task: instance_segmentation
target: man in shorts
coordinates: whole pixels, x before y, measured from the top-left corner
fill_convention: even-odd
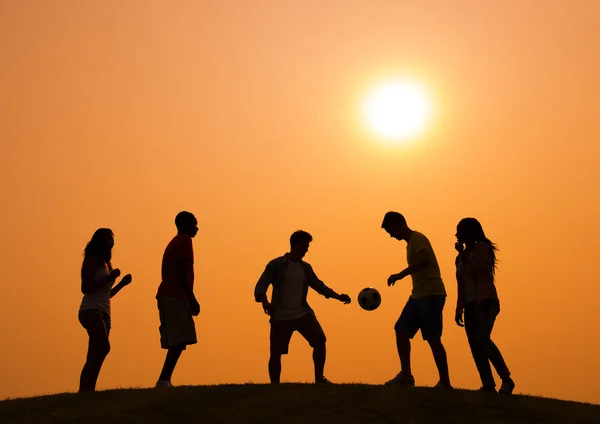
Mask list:
[[[318,278],[310,265],[302,260],[307,252],[313,236],[304,231],[297,231],[290,236],[290,251],[284,255],[269,262],[256,285],[254,293],[255,301],[262,304],[263,309],[270,317],[270,357],[268,365],[269,374],[271,383],[276,384],[280,382],[281,368],[281,357],[288,353],[289,343],[294,332],[298,331],[313,348],[315,383],[331,383],[324,376],[324,369],[326,357],[326,337],[322,328],[313,311],[307,303],[307,296],[309,287],[321,294],[326,298],[333,298],[345,304],[349,304],[351,300],[347,294],[338,294],[326,285]],[[267,288],[273,284],[271,303],[267,297]]]
[[[429,240],[422,234],[409,228],[403,215],[397,212],[387,212],[384,217],[381,227],[394,239],[407,241],[407,257],[408,267],[399,273],[391,275],[388,279],[388,286],[392,286],[398,281],[410,275],[413,283],[412,292],[400,316],[395,325],[396,342],[402,370],[391,380],[386,383],[414,386],[415,382],[411,369],[410,353],[411,349],[411,340],[420,329],[423,338],[430,345],[439,374],[438,388],[452,388],[449,376],[446,351],[441,341],[443,325],[443,309],[446,297],[446,293],[437,260]]]
[[[178,232],[165,249],[162,264],[162,280],[156,296],[160,320],[160,333],[161,347],[167,350],[166,358],[159,378],[155,387],[172,387],[171,380],[172,375],[179,358],[186,346],[197,343],[196,332],[193,317],[198,315],[200,311],[200,306],[193,292],[194,278],[194,259],[192,239],[198,232],[197,220],[193,214],[183,210],[175,218],[176,227]]]

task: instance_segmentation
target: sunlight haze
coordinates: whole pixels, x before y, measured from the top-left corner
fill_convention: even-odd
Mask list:
[[[375,133],[391,141],[397,141],[416,136],[422,131],[430,118],[431,110],[430,101],[425,91],[417,84],[409,80],[400,80],[396,81],[389,81],[378,85],[368,97],[365,103],[365,114],[369,125]]]

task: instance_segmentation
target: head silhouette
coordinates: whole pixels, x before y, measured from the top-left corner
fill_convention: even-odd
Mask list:
[[[395,211],[391,211],[386,213],[382,222],[381,227],[393,238],[400,240],[407,240],[410,235],[411,231],[407,225],[406,220],[403,215]]]
[[[197,234],[198,230],[198,224],[197,220],[193,214],[189,212],[185,211],[180,211],[177,215],[175,219],[175,224],[179,234],[186,234],[193,238]]]
[[[306,254],[308,252],[309,246],[313,239],[311,235],[305,231],[299,230],[290,235],[290,256],[292,260],[301,260]]]
[[[459,242],[466,243],[474,243],[487,240],[481,224],[477,219],[468,217],[469,218],[464,218],[458,223],[456,236]]]
[[[495,253],[497,250],[497,246],[490,240],[486,236],[480,222],[476,218],[468,217],[463,219],[458,223],[457,228],[456,237],[458,242],[466,244],[468,248],[473,246],[477,243],[483,242],[489,246],[492,257],[494,261],[494,267],[496,263],[496,258]]]
[[[112,253],[112,249],[114,245],[114,235],[111,229],[107,228],[101,228],[96,230],[91,239],[87,244],[84,250],[84,259],[93,258],[97,260],[98,262],[106,264],[110,271],[112,268],[111,261]]]

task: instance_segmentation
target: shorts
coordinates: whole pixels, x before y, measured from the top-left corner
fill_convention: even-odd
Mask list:
[[[157,299],[160,321],[160,327],[159,327],[161,347],[167,349],[178,347],[184,349],[187,345],[196,344],[197,339],[195,326],[191,311],[189,300],[182,298],[166,297],[162,297]]]
[[[290,340],[294,332],[298,331],[309,344],[313,348],[326,342],[326,337],[322,328],[316,317],[312,313],[308,313],[302,317],[290,320],[276,321],[271,321],[270,338],[270,351],[272,355],[283,355],[288,353]]]
[[[443,327],[443,309],[446,297],[442,295],[434,295],[416,299],[410,297],[394,327],[396,333],[407,333],[412,340],[420,328],[422,336],[424,341],[435,341],[441,339]]]
[[[102,320],[104,324],[107,333],[109,333],[111,328],[111,318],[109,314],[99,309],[85,309],[79,311],[78,316],[79,321],[83,327],[87,330],[88,326],[95,320]]]

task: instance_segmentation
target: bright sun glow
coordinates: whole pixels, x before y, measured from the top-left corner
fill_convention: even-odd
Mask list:
[[[367,99],[364,112],[368,124],[373,131],[379,135],[388,139],[401,140],[415,136],[422,132],[430,117],[431,109],[429,100],[424,90],[417,83],[405,81],[395,81],[382,84],[375,89]]]

